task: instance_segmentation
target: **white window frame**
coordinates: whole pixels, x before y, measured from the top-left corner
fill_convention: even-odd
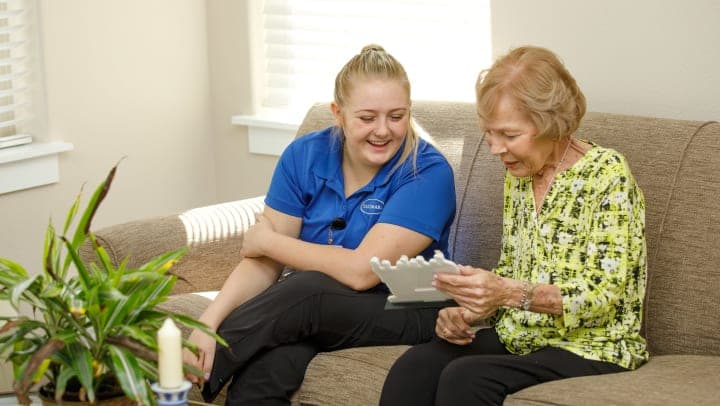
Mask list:
[[[50,140],[47,134],[47,125],[42,57],[40,42],[40,2],[31,0],[0,0],[0,135],[11,136],[18,136],[32,142],[22,145],[0,148],[0,198],[2,194],[59,182],[59,169],[58,154],[73,149],[72,143]]]

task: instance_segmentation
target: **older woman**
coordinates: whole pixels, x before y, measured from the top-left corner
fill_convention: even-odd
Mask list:
[[[647,360],[646,342],[639,336],[646,279],[643,194],[631,174],[625,158],[617,152],[574,137],[586,109],[585,99],[574,79],[552,51],[536,47],[523,47],[513,50],[480,75],[476,88],[478,115],[490,149],[505,165],[503,242],[500,261],[494,271],[462,266],[460,275],[436,275],[435,286],[451,295],[459,306],[442,309],[436,323],[437,340],[411,348],[394,364],[384,385],[381,405],[402,405],[501,404],[508,394],[544,382],[571,377],[618,372],[636,368]],[[473,326],[485,319],[493,327],[477,330]]]

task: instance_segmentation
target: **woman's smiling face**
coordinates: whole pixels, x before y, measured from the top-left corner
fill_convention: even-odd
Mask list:
[[[410,103],[407,90],[400,81],[389,79],[371,79],[367,80],[356,80],[346,100],[346,105],[339,107],[333,104],[333,109],[337,122],[343,129],[345,140],[345,156],[351,164],[369,168],[379,169],[393,157],[400,148],[408,131],[410,115]]]

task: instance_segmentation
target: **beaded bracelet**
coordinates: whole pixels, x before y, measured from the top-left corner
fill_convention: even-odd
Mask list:
[[[522,284],[521,291],[520,308],[525,311],[529,311],[532,304],[533,297],[533,293],[536,285],[531,283],[527,281],[523,281]]]

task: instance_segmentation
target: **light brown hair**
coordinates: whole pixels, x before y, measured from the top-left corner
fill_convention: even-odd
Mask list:
[[[485,128],[485,123],[492,118],[498,102],[503,94],[511,97],[535,125],[539,136],[549,136],[556,139],[571,136],[577,129],[586,111],[586,101],[574,78],[555,54],[545,48],[533,46],[523,46],[511,50],[508,54],[501,57],[487,70],[481,71],[476,85],[477,107],[481,128]]]

